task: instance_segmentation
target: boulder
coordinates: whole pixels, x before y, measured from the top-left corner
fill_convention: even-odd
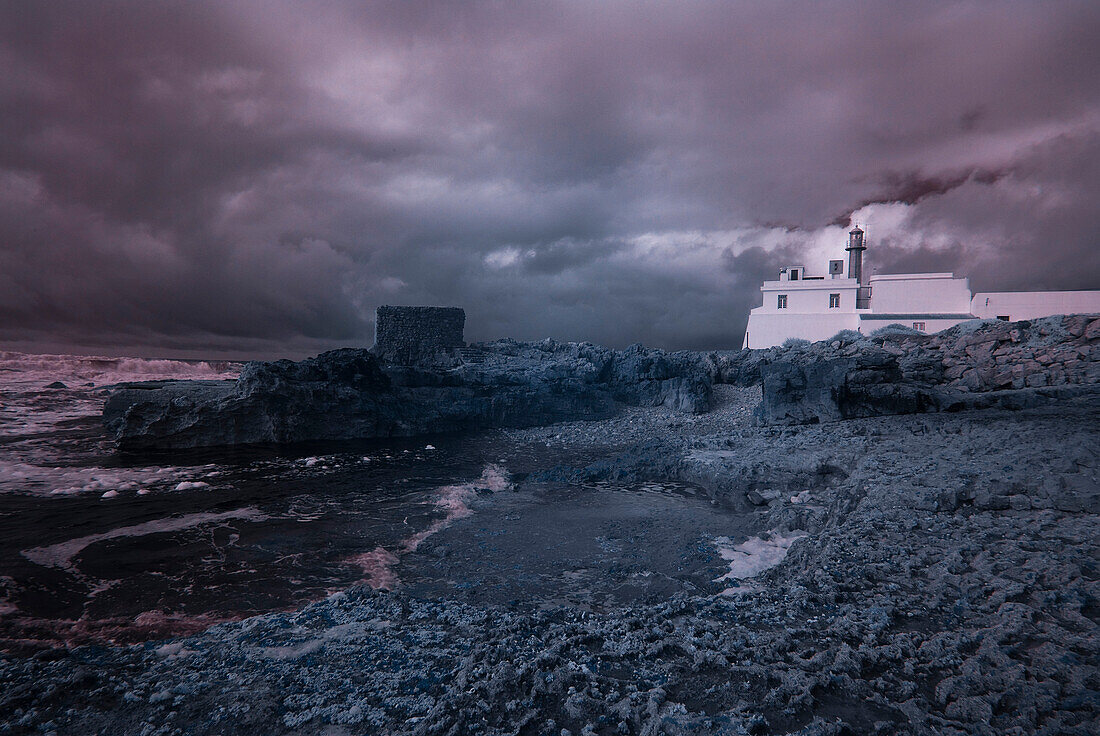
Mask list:
[[[1095,316],[1074,315],[1011,323],[997,320],[967,322],[933,336],[891,330],[849,342],[835,340],[762,351],[758,367],[764,391],[757,415],[765,423],[802,424],[870,416],[999,407],[1018,409],[1097,390],[1100,368],[1090,357],[1100,333],[1092,327],[1100,322]],[[738,358],[738,365],[748,365],[750,358]],[[733,373],[729,368],[719,378]]]
[[[763,385],[762,400],[756,415],[766,423],[803,424],[871,416],[920,412],[935,406],[935,396],[922,386],[903,380],[896,358],[884,351],[870,347],[853,357],[800,363],[792,362],[777,362],[762,367]]]

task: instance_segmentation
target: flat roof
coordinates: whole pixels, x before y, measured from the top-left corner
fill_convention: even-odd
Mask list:
[[[974,293],[974,297],[1008,296],[1025,296],[1059,294],[1095,294],[1100,293],[1100,290],[1047,290],[1043,291],[1019,291],[997,292],[978,292]]]
[[[939,279],[955,279],[954,274],[949,272],[943,272],[941,273],[898,274],[875,274],[870,277],[870,281],[883,280],[916,280]]]
[[[974,315],[967,313],[860,313],[860,320],[896,320],[931,319],[961,319],[966,320],[978,318]]]
[[[847,279],[812,278],[810,279],[801,279],[794,281],[765,281],[761,287],[761,291],[770,290],[831,289],[856,289],[859,285],[855,279]]]

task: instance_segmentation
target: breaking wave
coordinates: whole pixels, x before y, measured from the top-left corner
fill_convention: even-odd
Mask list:
[[[124,382],[177,378],[218,380],[236,378],[243,364],[229,361],[196,361],[54,354],[34,354],[6,351],[0,351],[0,386],[15,384],[22,388],[40,387],[59,381],[71,388],[91,384],[96,387]]]
[[[237,377],[242,364],[225,361],[189,361],[143,358],[32,354],[0,350],[0,440],[6,449],[0,461],[0,492],[42,495],[66,495],[76,493],[98,493],[108,499],[127,489],[146,493],[150,484],[165,486],[170,481],[184,480],[188,471],[171,468],[103,468],[96,460],[103,452],[106,438],[99,424],[105,393],[102,388],[122,382],[173,379],[229,380]]]

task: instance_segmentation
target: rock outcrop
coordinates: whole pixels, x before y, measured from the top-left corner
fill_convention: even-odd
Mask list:
[[[123,385],[109,396],[104,409],[104,421],[122,449],[177,448],[375,438],[505,427],[533,426],[567,420],[609,417],[622,404],[666,407],[685,412],[705,412],[710,406],[711,379],[694,361],[637,345],[620,352],[587,343],[522,343],[506,339],[436,356],[432,361],[407,366],[386,363],[367,350],[335,350],[300,362],[282,361],[247,364],[236,382],[182,381]]]
[[[1087,391],[1100,390],[1100,317],[1074,314],[1020,322],[986,321],[967,322],[933,336],[902,329],[884,329],[867,338],[852,332],[831,341],[769,349],[771,354],[747,356],[740,363],[729,357],[719,366],[738,379],[758,369],[763,386],[763,399],[757,415],[766,422],[802,424],[870,416],[999,407],[1017,409]]]
[[[763,399],[756,415],[765,423],[802,424],[870,416],[999,407],[1018,409],[1100,388],[1100,317],[1074,314],[1021,322],[973,321],[932,336],[903,328],[885,328],[868,337],[846,332],[828,341],[757,350],[668,353],[635,345],[620,352],[588,343],[498,341],[453,348],[436,347],[416,360],[386,361],[368,350],[337,350],[300,362],[248,363],[237,382],[185,381],[123,385],[108,398],[104,421],[122,448],[171,448],[387,437],[504,427],[535,426],[568,420],[607,418],[621,405],[660,406],[692,414],[709,410],[712,384],[763,385]]]

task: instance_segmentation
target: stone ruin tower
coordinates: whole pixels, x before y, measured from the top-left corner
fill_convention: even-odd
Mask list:
[[[450,353],[465,347],[464,336],[465,313],[463,309],[454,307],[415,306],[379,306],[376,312],[375,343],[372,350],[383,361],[397,365],[412,365],[435,362],[441,353]]]

